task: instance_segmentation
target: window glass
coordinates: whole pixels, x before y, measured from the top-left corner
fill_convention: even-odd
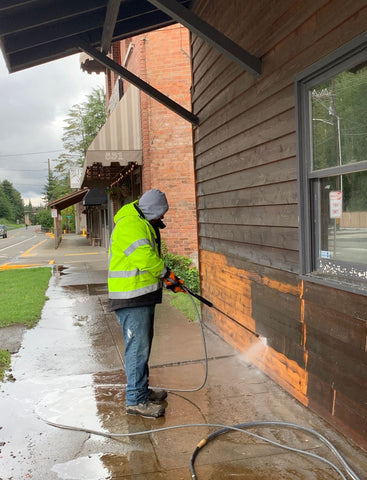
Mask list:
[[[297,75],[296,91],[298,106],[298,120],[299,150],[298,161],[300,189],[300,272],[308,279],[367,295],[367,34],[352,41],[337,51]]]
[[[311,92],[312,128],[312,144],[313,148],[312,169],[315,170],[358,162],[367,160],[367,66],[363,63],[349,70],[345,71],[318,85]]]
[[[318,249],[317,270],[326,273],[340,274],[367,279],[367,171],[323,178],[315,181],[318,185],[318,216]],[[344,265],[345,261],[351,265]]]

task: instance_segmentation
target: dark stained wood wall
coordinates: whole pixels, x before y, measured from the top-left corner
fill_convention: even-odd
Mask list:
[[[253,351],[251,360],[302,402],[322,415],[367,448],[367,370],[366,366],[367,298],[299,280],[298,216],[295,101],[294,78],[301,71],[367,30],[367,2],[358,0],[296,0],[196,0],[193,9],[198,15],[263,61],[263,74],[258,80],[242,70],[199,38],[192,36],[193,87],[192,96],[193,112],[200,117],[200,125],[194,131],[195,166],[197,186],[201,276],[203,295],[211,299],[227,315],[221,315],[206,308],[205,317],[222,335],[242,352]],[[246,331],[243,326],[256,330],[265,339],[263,344]]]

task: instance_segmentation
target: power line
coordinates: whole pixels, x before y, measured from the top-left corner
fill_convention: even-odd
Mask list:
[[[10,157],[19,156],[30,155],[34,155],[50,153],[54,153],[62,151],[64,151],[63,149],[60,149],[56,150],[47,151],[35,152],[18,153],[14,154],[0,154],[0,157]]]
[[[10,171],[21,172],[39,172],[47,170],[45,168],[41,169],[32,169],[28,170],[24,169],[14,169],[4,168],[0,167],[0,170]]]

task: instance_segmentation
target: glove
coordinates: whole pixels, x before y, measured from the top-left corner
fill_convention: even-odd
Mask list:
[[[167,268],[167,272],[163,280],[166,286],[166,288],[171,290],[175,293],[180,292],[187,293],[182,287],[183,283],[184,284],[183,280],[177,277],[174,272]]]

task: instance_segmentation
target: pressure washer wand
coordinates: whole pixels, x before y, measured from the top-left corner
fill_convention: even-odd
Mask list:
[[[215,309],[215,310],[229,318],[236,323],[258,338],[260,337],[260,335],[254,331],[240,323],[218,308],[210,301],[208,300],[196,293],[191,290],[184,285],[180,285],[182,289],[188,293],[189,294],[198,299],[198,300],[211,308]]]
[[[213,304],[213,303],[196,293],[185,286],[181,284],[181,288],[191,295],[196,298],[203,303],[212,308],[215,308]]]

